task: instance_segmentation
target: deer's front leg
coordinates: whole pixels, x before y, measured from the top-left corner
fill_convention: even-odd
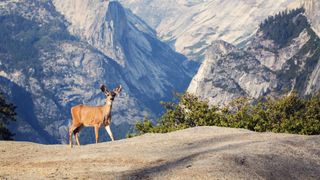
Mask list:
[[[95,133],[96,145],[98,143],[99,135],[99,127],[97,126],[94,127],[95,131]]]
[[[110,137],[113,142],[114,140],[114,138],[111,130],[110,125],[106,125],[108,126],[105,126],[105,128]]]
[[[111,121],[111,117],[108,117],[106,123],[105,124],[105,128],[110,137],[113,142],[114,140],[114,138],[110,127]]]

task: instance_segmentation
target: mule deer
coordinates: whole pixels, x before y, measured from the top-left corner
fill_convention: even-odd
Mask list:
[[[114,138],[110,128],[111,120],[111,114],[112,104],[116,95],[120,93],[122,89],[121,85],[110,92],[104,84],[100,88],[103,93],[105,94],[106,98],[106,104],[102,106],[96,106],[78,105],[71,108],[72,122],[72,123],[69,130],[69,138],[70,146],[71,148],[73,144],[72,139],[72,134],[74,134],[76,139],[77,144],[80,146],[80,143],[78,135],[80,130],[85,126],[93,126],[95,131],[95,137],[96,143],[98,143],[99,133],[99,128],[103,125],[104,125],[106,130],[110,137],[113,142]]]

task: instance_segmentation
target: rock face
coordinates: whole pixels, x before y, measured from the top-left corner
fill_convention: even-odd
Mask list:
[[[44,145],[22,142],[0,142],[0,177],[4,179],[61,179],[65,178],[96,179],[188,179],[234,179],[317,179],[320,175],[320,136],[304,136],[284,134],[264,133],[256,133],[241,129],[236,129],[212,127],[199,127],[166,134],[147,134],[139,137],[107,143],[70,148],[66,145]]]
[[[289,90],[296,90],[302,95],[308,95],[319,90],[319,86],[320,40],[311,27],[305,15],[303,9],[297,9],[282,15],[278,14],[277,16],[270,18],[260,25],[260,28],[252,39],[241,49],[222,41],[215,41],[208,50],[206,58],[188,88],[188,92],[196,94],[204,99],[208,99],[210,104],[224,105],[236,97],[245,96],[256,98],[270,94],[281,94]]]
[[[70,107],[80,103],[95,105],[102,105],[106,102],[98,87],[105,82],[110,90],[119,84],[123,85],[124,92],[116,99],[113,108],[113,129],[117,139],[124,137],[131,125],[145,114],[152,116],[160,112],[159,101],[170,99],[173,90],[184,91],[191,80],[191,74],[184,67],[185,57],[171,50],[169,46],[156,39],[154,32],[141,20],[131,13],[127,13],[118,2],[94,0],[6,0],[0,2],[0,75],[1,89],[12,101],[18,108],[18,122],[10,128],[16,133],[16,139],[47,143],[66,143],[68,127],[70,120]],[[86,130],[91,135],[81,134],[88,142],[93,142],[93,132]]]
[[[302,0],[303,6],[305,7],[306,11],[306,13],[308,17],[309,18],[314,31],[316,32],[319,37],[320,35],[320,2],[316,0]]]
[[[132,10],[132,12],[138,15],[154,28],[155,28],[160,38],[168,42],[179,52],[194,60],[203,61],[206,50],[214,40],[222,40],[237,45],[241,45],[249,40],[255,33],[261,21],[268,17],[286,9],[299,8],[301,4],[300,0],[240,0],[236,1],[232,0],[172,0],[168,1],[148,0],[121,0],[120,2],[126,7]]]
[[[202,64],[198,72],[194,77],[190,84],[188,91],[190,93],[196,94],[203,99],[208,99],[210,104],[220,105],[224,105],[237,97],[244,96],[248,96],[257,98],[262,95],[268,92],[270,87],[275,86],[275,82],[276,76],[268,69],[259,62],[254,56],[223,41],[215,41],[209,49],[205,60]]]

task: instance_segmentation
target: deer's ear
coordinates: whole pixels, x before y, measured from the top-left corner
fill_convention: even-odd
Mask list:
[[[105,85],[101,85],[101,87],[100,88],[103,93],[107,93],[108,91],[106,86]]]
[[[115,89],[115,93],[119,94],[122,90],[122,86],[120,85]]]

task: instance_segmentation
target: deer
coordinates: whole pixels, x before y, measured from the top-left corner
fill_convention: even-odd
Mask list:
[[[96,144],[98,143],[99,135],[99,127],[104,126],[106,130],[112,141],[114,141],[114,138],[110,127],[111,121],[111,111],[113,102],[117,94],[118,95],[122,90],[122,86],[120,85],[116,88],[114,90],[110,91],[108,89],[105,85],[101,85],[100,89],[104,94],[106,97],[106,101],[105,105],[101,106],[92,106],[84,105],[82,104],[71,107],[72,124],[70,125],[69,132],[69,137],[70,147],[72,148],[73,147],[72,136],[74,134],[76,141],[78,146],[80,146],[79,135],[78,137],[80,130],[84,127],[94,127],[95,135],[95,140]]]

